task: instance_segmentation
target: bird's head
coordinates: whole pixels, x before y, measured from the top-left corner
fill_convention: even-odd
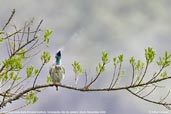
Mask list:
[[[61,57],[61,51],[59,50],[56,54],[55,59],[56,57],[56,65],[60,65]]]

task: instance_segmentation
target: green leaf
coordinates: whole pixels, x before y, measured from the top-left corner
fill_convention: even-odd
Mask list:
[[[157,64],[158,65],[162,67],[166,67],[169,66],[171,62],[170,57],[171,59],[171,54],[168,54],[167,50],[166,52],[165,50],[165,55],[163,57],[159,57],[159,61],[158,59]]]
[[[38,99],[38,97],[36,96],[34,91],[31,91],[29,92],[28,93],[25,97],[27,106],[29,104],[34,104]]]
[[[140,76],[137,76],[137,80],[139,83],[140,79]]]
[[[23,48],[20,50],[19,51],[17,54],[21,59],[25,59],[26,55],[26,50],[27,49]]]
[[[130,64],[135,65],[136,64],[135,59],[133,56],[130,58]]]
[[[135,69],[140,70],[142,70],[144,67],[144,63],[139,60],[136,62],[136,64]]]
[[[41,56],[41,61],[44,63],[48,63],[50,61],[51,57],[49,52],[48,51],[44,51]]]
[[[11,58],[8,58],[3,61],[3,63],[5,67],[5,68],[14,70],[18,70],[22,69],[23,66],[21,57],[16,55]]]
[[[113,59],[114,66],[118,65],[117,64],[117,58],[115,56]]]
[[[8,73],[10,78],[10,79],[14,80],[18,80],[22,78],[18,75],[17,75],[12,71]]]
[[[159,57],[159,61],[158,59],[157,63],[159,66],[163,66],[164,64],[164,59],[161,57]]]
[[[123,62],[123,54],[120,54],[118,57],[120,63]]]
[[[10,79],[13,79],[14,75],[14,72],[12,71],[10,72],[9,73]]]
[[[37,96],[34,96],[32,102],[33,104],[37,102],[38,98]]]
[[[44,38],[45,38],[49,37],[52,33],[53,31],[50,29],[46,29],[44,33]]]
[[[83,71],[82,67],[80,63],[77,61],[75,59],[73,65],[72,63],[73,71],[77,74],[81,74]]]
[[[101,70],[102,66],[102,65],[99,61],[99,67]]]
[[[3,34],[4,32],[5,31],[0,31],[0,34]]]
[[[96,72],[99,73],[99,68],[100,67],[96,66]]]
[[[168,76],[167,71],[163,71],[165,72],[162,72],[160,76],[163,78],[166,78]]]
[[[34,70],[34,74],[37,75],[39,71],[40,70],[35,68]]]
[[[151,63],[154,59],[155,55],[155,50],[154,52],[153,48],[149,47],[146,49],[145,50],[145,56],[147,63]]]
[[[2,82],[4,82],[8,80],[8,74],[6,73],[4,74],[0,77],[0,78]]]
[[[120,72],[120,76],[119,74],[120,77],[124,75],[125,73],[124,69],[123,71],[122,69]]]
[[[44,36],[44,41],[46,44],[47,47],[50,40],[49,36],[51,35],[53,31],[49,29],[47,29],[46,31],[45,29]]]
[[[104,72],[105,70],[105,66],[102,66],[101,68],[101,72]]]
[[[21,76],[17,75],[12,79],[15,80],[20,80],[21,78]]]
[[[52,78],[49,76],[47,76],[46,81],[48,84],[52,83]]]
[[[141,61],[139,59],[136,64],[136,67],[135,68],[139,70],[141,66]]]
[[[4,42],[3,41],[3,38],[0,38],[0,43]]]
[[[31,77],[33,74],[34,67],[35,66],[31,65],[30,66],[26,68],[26,70],[27,78]]]
[[[103,63],[107,63],[108,61],[108,53],[104,51],[102,53],[102,59]]]

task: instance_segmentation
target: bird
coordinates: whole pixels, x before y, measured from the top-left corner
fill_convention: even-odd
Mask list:
[[[56,58],[56,62],[53,64],[51,66],[49,70],[49,73],[52,80],[53,84],[61,84],[61,82],[64,78],[65,74],[65,70],[63,66],[61,64],[61,51],[60,50],[56,53],[55,60]],[[56,90],[58,91],[58,86],[56,86]]]

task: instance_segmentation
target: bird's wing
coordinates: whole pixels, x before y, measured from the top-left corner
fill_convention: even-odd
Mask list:
[[[51,76],[52,72],[52,65],[49,70],[49,73]]]

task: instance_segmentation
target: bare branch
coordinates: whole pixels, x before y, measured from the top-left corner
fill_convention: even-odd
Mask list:
[[[141,97],[145,97],[144,98],[148,96],[154,92],[154,90],[158,87],[155,86],[149,93]]]
[[[33,83],[33,88],[34,88],[36,81],[39,75],[43,68],[45,64],[44,62],[39,70],[39,72],[37,74]]]
[[[2,31],[5,30],[5,29],[12,19],[15,13],[15,9],[13,9],[12,13],[9,18],[8,20],[2,29]]]
[[[152,77],[149,81],[149,82],[156,79],[160,74],[163,70],[164,68],[164,67],[163,65],[162,67],[157,74]]]
[[[110,84],[109,89],[113,87],[111,86],[113,85],[116,73],[116,68],[117,68],[115,64],[114,69],[114,70],[111,83]]]
[[[131,86],[133,84],[135,75],[135,67],[132,63],[132,77]]]
[[[143,80],[146,74],[148,67],[149,63],[147,61],[146,65],[143,75],[140,80],[139,83],[140,84]]]
[[[36,85],[22,91],[11,98],[10,98],[6,100],[2,103],[1,103],[0,107],[2,108],[4,106],[8,103],[16,100],[20,98],[25,94],[33,90],[36,90],[49,87],[55,86],[59,86],[63,88],[70,89],[78,91],[86,92],[91,91],[97,91],[95,92],[102,91],[112,91],[123,90],[127,90],[134,95],[139,98],[148,102],[161,105],[166,106],[167,106],[171,105],[171,103],[163,103],[162,101],[162,103],[159,101],[153,101],[140,96],[136,94],[129,89],[139,87],[146,85],[149,85],[155,83],[163,81],[171,78],[171,76],[166,78],[156,80],[149,83],[150,82],[135,85],[122,87],[114,88],[109,88],[111,89],[107,88],[88,88],[82,87],[84,88],[79,88],[71,86],[59,84],[52,84]]]
[[[102,72],[102,68],[101,68],[99,72],[95,78],[87,85],[83,88],[88,89],[99,77]],[[104,67],[105,65],[105,63],[103,63],[102,67]]]
[[[129,89],[127,89],[130,93],[139,98],[145,101],[155,104],[161,105],[167,107],[165,106],[169,107],[171,104],[171,103],[164,103],[166,102],[163,103],[159,101],[155,101],[147,99],[136,94]]]
[[[88,76],[86,70],[85,72],[85,87],[86,85],[88,80]]]
[[[122,63],[120,63],[118,72],[117,77],[115,81],[112,86],[113,89],[114,87],[118,81],[120,76],[121,71]]]
[[[14,109],[7,112],[5,113],[10,113],[16,111],[25,107],[29,105],[25,104],[19,107]]]
[[[170,90],[166,95],[165,97],[161,98],[160,102],[162,102],[169,96],[170,92]]]

